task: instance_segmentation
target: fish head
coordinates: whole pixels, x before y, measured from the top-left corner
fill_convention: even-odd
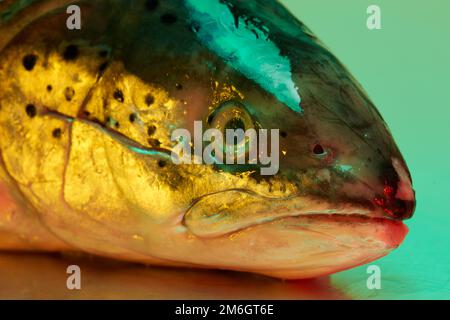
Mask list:
[[[19,97],[11,93],[2,95],[2,110],[10,110],[16,121],[1,132],[13,146],[1,150],[12,176],[21,178],[28,201],[39,211],[40,219],[52,233],[74,247],[94,253],[135,261],[248,271],[285,278],[308,278],[327,274],[359,265],[386,255],[403,241],[408,229],[401,221],[412,216],[415,201],[408,169],[383,119],[358,84],[341,64],[309,30],[276,1],[188,0],[160,1],[143,11],[144,2],[112,1],[79,2],[83,13],[83,28],[76,32],[54,27],[67,20],[66,8],[29,26],[9,45],[3,78],[14,83],[9,88],[21,88]],[[173,136],[176,129],[184,129],[196,140],[196,124],[201,123],[200,142],[191,141],[201,159],[208,144],[202,137],[206,130],[255,129],[258,143],[257,163],[204,162],[176,163],[171,155],[180,142]],[[223,150],[243,148],[246,161],[252,156],[246,139],[225,144]],[[32,70],[22,60],[31,52],[35,52]],[[60,94],[72,85],[76,92],[75,99]],[[41,130],[48,127],[59,128],[54,137],[51,130]],[[20,161],[23,151],[27,150],[27,161]],[[270,161],[261,161],[263,150]],[[9,124],[11,116],[4,112],[3,116]],[[47,174],[37,178],[34,171]]]
[[[246,37],[245,27],[258,34],[247,47],[233,47],[233,40],[239,43],[242,39],[228,35],[225,49],[218,32],[227,33],[221,26],[215,32],[214,25],[202,34],[201,27],[196,31],[200,40],[220,57],[229,57],[228,66],[216,81],[213,90],[219,91],[217,103],[193,112],[198,112],[196,119],[201,120],[207,128],[216,128],[225,132],[226,128],[278,130],[279,136],[276,147],[269,141],[266,146],[273,154],[278,152],[276,173],[266,175],[261,173],[261,166],[250,166],[243,164],[220,164],[202,181],[203,193],[193,201],[183,218],[183,223],[190,232],[198,237],[211,239],[224,238],[231,239],[237,252],[228,252],[230,245],[222,245],[220,250],[233,257],[239,256],[240,267],[245,269],[245,262],[260,273],[290,278],[313,276],[353,267],[381,257],[400,245],[407,233],[407,228],[401,221],[412,217],[415,205],[415,196],[409,171],[385,121],[358,83],[338,60],[307,28],[280,8],[277,14],[267,15],[262,9],[258,20],[264,21],[271,34],[267,38],[255,22],[241,25],[248,7],[235,1],[231,9],[236,24],[230,28],[241,37]],[[232,87],[221,92],[218,83],[231,83]],[[283,17],[292,24],[287,27],[279,20]],[[253,262],[246,261],[245,255],[252,257]],[[238,92],[228,97],[224,92]],[[212,176],[212,183],[204,183]]]

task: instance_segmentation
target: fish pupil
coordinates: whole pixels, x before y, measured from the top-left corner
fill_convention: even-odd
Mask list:
[[[235,117],[227,122],[225,126],[225,130],[230,129],[234,130],[241,129],[245,131],[245,125],[242,119],[240,118]]]
[[[235,130],[242,129],[244,132],[245,130],[245,124],[241,118],[234,117],[225,124],[225,134],[227,129]],[[236,139],[236,144],[240,144],[241,143],[243,139]]]

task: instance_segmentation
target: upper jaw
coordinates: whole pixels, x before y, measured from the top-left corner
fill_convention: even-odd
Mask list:
[[[336,216],[357,216],[362,217],[395,220],[380,208],[375,207],[369,202],[365,205],[350,202],[332,203],[316,197],[308,196],[293,196],[282,198],[269,198],[243,190],[227,190],[203,196],[192,204],[184,216],[182,223],[195,235],[201,237],[216,237],[235,232],[253,226],[289,217],[323,215]]]

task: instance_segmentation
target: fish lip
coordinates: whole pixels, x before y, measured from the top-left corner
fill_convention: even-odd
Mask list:
[[[406,237],[409,231],[409,229],[403,220],[391,219],[387,217],[374,217],[357,214],[336,214],[328,215],[316,214],[312,214],[314,215],[297,216],[291,218],[297,218],[308,217],[326,220],[333,223],[340,223],[345,222],[349,223],[353,222],[358,223],[364,222],[365,224],[382,225],[389,231],[386,235],[385,243],[390,250],[394,249],[399,247]],[[283,218],[280,218],[281,221]]]
[[[406,226],[404,222],[400,220],[396,220],[388,217],[373,217],[356,213],[338,214],[330,214],[318,212],[317,213],[313,213],[293,215],[279,217],[272,219],[274,220],[266,221],[245,226],[226,233],[221,234],[216,236],[217,237],[229,236],[258,226],[273,223],[292,218],[312,218],[323,219],[336,220],[336,222],[342,222],[347,220],[358,219],[364,220],[369,223],[383,222],[383,221],[396,223]]]
[[[371,202],[366,206],[349,202],[343,202],[334,208],[325,206],[331,202],[326,202],[324,208],[320,202],[323,199],[295,194],[284,197],[272,197],[260,194],[248,189],[233,188],[202,195],[194,200],[181,218],[181,224],[193,234],[200,237],[209,238],[218,237],[228,235],[253,227],[287,218],[315,217],[319,218],[324,217],[344,219],[347,218],[353,218],[380,219],[388,221],[399,221],[382,210],[374,206],[370,206]],[[238,194],[242,192],[253,197],[259,198],[263,203],[265,199],[279,202],[273,206],[261,209],[257,207],[254,215],[244,215],[237,219],[233,219],[234,215],[232,211],[216,213],[218,209],[208,203],[214,202],[219,204],[218,208],[229,203],[234,203],[234,196],[231,194],[225,196],[226,201],[220,202],[215,201],[213,197],[228,192],[237,192]],[[305,209],[309,206],[295,208],[296,204],[301,204],[305,201],[319,201],[320,208]],[[197,204],[203,200],[207,201],[204,208]],[[273,214],[267,214],[267,212],[273,212]],[[239,208],[234,212],[239,212]]]
[[[229,192],[241,192],[252,196],[258,198],[265,200],[282,201],[286,201],[291,200],[297,198],[305,197],[306,196],[298,192],[291,195],[279,197],[265,195],[249,189],[239,188],[231,188],[223,190],[204,194],[198,197],[192,201],[186,210],[186,213],[193,208],[199,202],[204,199],[208,197],[217,195]],[[371,212],[378,212],[380,213],[385,211],[379,209],[375,206],[371,200],[367,200],[365,205],[359,205],[357,209],[362,211]],[[316,199],[320,200],[323,198],[311,196],[307,196],[307,197]],[[392,216],[384,214],[385,217],[390,219],[395,220]]]
[[[279,225],[289,229],[297,229],[301,232],[309,232],[327,237],[331,237],[334,241],[340,241],[340,248],[334,254],[336,260],[330,264],[320,264],[321,268],[315,268],[305,269],[300,266],[288,266],[272,265],[251,270],[267,276],[285,279],[293,279],[312,278],[332,274],[369,263],[386,255],[400,246],[404,241],[409,231],[407,226],[402,221],[385,218],[379,218],[364,216],[356,214],[349,214],[347,215],[310,215],[322,220],[319,224],[319,229],[314,228],[310,229],[303,226],[306,221],[295,221],[300,216],[289,218],[280,218],[280,220],[286,219],[287,221],[281,221]],[[365,236],[357,238],[360,245],[349,244],[343,239],[338,239],[334,236],[326,232],[322,233],[320,227],[320,223],[325,224],[326,227],[334,229],[330,222],[333,221],[339,228],[339,224],[349,224],[353,222],[362,228],[368,228],[373,231],[368,234],[371,243],[378,243],[378,245],[370,246]],[[341,259],[349,256],[353,255],[354,257],[343,262]],[[310,258],[314,258],[313,254]]]
[[[213,192],[204,194],[198,197],[191,202],[186,211],[187,212],[194,207],[197,203],[206,198],[212,196],[234,191],[236,192],[240,192],[262,199],[266,200],[281,201],[285,201],[297,198],[304,197],[304,195],[298,192],[291,195],[279,197],[265,195],[249,189],[239,188],[231,188]],[[384,210],[382,210],[373,205],[373,201],[367,198],[365,205],[359,204],[358,209],[362,211],[370,212],[385,213]],[[385,218],[393,220],[398,220],[391,216],[392,215],[382,214]],[[315,199],[320,200],[323,198],[311,196],[306,196],[312,198],[317,198]],[[322,212],[318,212],[319,215]],[[325,212],[322,213],[326,214]]]

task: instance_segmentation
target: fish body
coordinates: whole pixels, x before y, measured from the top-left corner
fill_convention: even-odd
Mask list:
[[[80,1],[57,0],[31,1],[4,1],[0,7],[0,248],[10,250],[80,251],[118,259],[158,265],[238,270],[285,278],[307,278],[329,274],[375,260],[396,248],[404,239],[408,229],[401,221],[410,217],[414,210],[415,198],[409,171],[383,119],[354,78],[309,30],[276,1],[194,0],[114,0]],[[173,130],[183,128],[193,133],[196,120],[206,128],[225,129],[230,123],[249,128],[279,130],[279,168],[275,175],[261,175],[260,165],[247,166],[232,164],[175,164],[171,155],[177,142],[172,139]],[[67,8],[74,5],[80,7],[82,28],[69,31]]]

